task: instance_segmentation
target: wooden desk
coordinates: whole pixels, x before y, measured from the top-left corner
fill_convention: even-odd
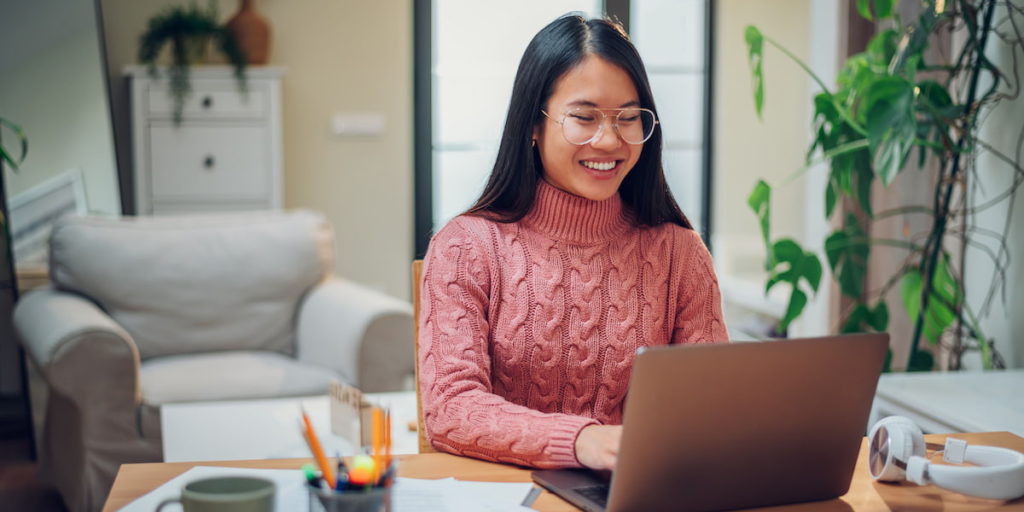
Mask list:
[[[867,468],[867,446],[865,441],[862,446],[849,493],[834,500],[760,509],[767,511],[777,510],[834,511],[867,510],[963,511],[988,510],[1003,503],[969,497],[928,486],[879,484],[872,481]],[[399,475],[417,478],[431,478],[454,477],[458,479],[501,482],[530,482],[530,470],[439,453],[400,456]],[[121,466],[103,511],[113,512],[199,463],[181,462],[175,463],[126,464]],[[1005,432],[958,434],[954,436],[966,440],[970,443],[996,445],[1024,451],[1024,438]],[[204,465],[258,468],[299,468],[310,459],[282,459],[276,460],[209,462]],[[544,492],[533,505],[535,509],[545,511],[573,511],[577,509],[552,494]],[[1006,504],[1000,510],[1024,510],[1024,498]],[[928,442],[943,443],[946,435],[926,435]]]

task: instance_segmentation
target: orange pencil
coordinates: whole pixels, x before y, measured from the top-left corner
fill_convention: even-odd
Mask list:
[[[381,473],[380,469],[381,465],[380,451],[381,443],[382,410],[375,406],[372,411],[372,455],[374,462],[374,481],[377,481]]]
[[[384,462],[385,472],[391,465],[391,410],[389,409],[384,412]]]
[[[302,416],[305,428],[305,434],[306,440],[315,459],[322,472],[323,477],[326,481],[329,487],[335,488],[336,484],[335,476],[330,464],[325,455],[307,414],[302,408]]]

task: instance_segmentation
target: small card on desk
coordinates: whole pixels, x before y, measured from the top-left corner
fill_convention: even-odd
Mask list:
[[[372,413],[373,405],[365,400],[362,393],[359,389],[340,382],[334,381],[330,389],[330,416],[331,432],[352,442],[357,448],[370,445],[372,441]]]
[[[354,387],[335,381],[331,383],[330,394],[330,418],[331,432],[350,441],[358,447],[364,444],[361,438],[361,411],[364,403],[361,391]]]

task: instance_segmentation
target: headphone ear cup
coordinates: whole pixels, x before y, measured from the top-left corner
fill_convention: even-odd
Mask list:
[[[905,435],[909,437],[910,442],[906,445],[910,448],[910,454],[905,457],[900,459],[906,462],[912,454],[923,458],[926,454],[926,443],[923,436],[923,432],[917,424],[910,419],[902,416],[894,416],[890,418],[894,424],[899,424],[904,430]]]
[[[925,456],[925,442],[920,428],[909,418],[898,416],[892,416],[883,419],[876,423],[870,430],[869,439],[871,454],[871,473],[876,480],[898,482],[906,479],[905,465],[913,455]],[[895,461],[900,462],[903,467],[899,467]]]

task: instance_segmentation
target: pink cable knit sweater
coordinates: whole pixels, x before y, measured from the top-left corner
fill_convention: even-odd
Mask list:
[[[569,194],[541,181],[533,210],[519,222],[503,224],[472,216],[459,216],[434,236],[426,258],[421,303],[419,339],[420,386],[427,435],[435,449],[481,459],[545,468],[579,466],[573,445],[580,430],[590,424],[620,424],[634,356],[639,346],[727,341],[728,335],[722,316],[720,295],[710,256],[697,233],[670,223],[653,228],[634,226],[618,195],[599,203]]]

